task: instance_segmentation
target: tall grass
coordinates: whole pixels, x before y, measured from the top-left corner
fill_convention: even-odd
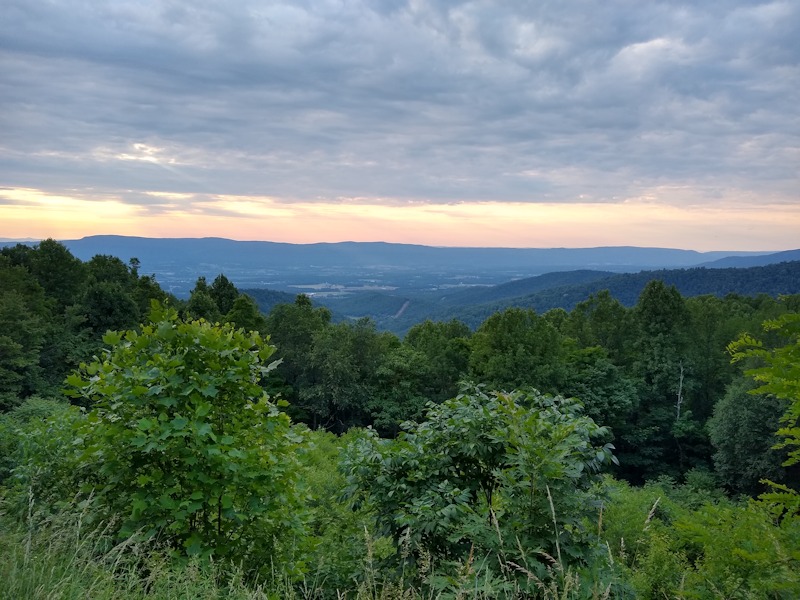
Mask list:
[[[481,568],[481,561],[473,557],[462,564],[428,565],[419,588],[386,576],[373,558],[368,534],[368,550],[364,560],[364,576],[348,590],[327,590],[324,581],[310,576],[304,581],[293,581],[275,569],[270,581],[246,581],[241,570],[233,565],[198,559],[176,559],[155,543],[132,538],[117,544],[105,527],[87,526],[84,513],[63,513],[38,523],[31,517],[25,525],[0,519],[0,599],[19,600],[135,600],[144,599],[167,600],[319,600],[325,598],[340,600],[414,600],[456,599],[471,600],[495,599],[510,600],[530,596],[521,590],[510,568],[505,577]],[[548,600],[565,600],[575,598],[607,598],[606,590],[594,590],[575,573],[565,568],[554,558],[552,568],[556,576],[538,586],[538,597]]]
[[[12,600],[41,599],[131,600],[136,599],[190,600],[222,599],[243,600],[287,597],[283,594],[269,596],[260,585],[245,585],[240,572],[234,568],[200,560],[175,561],[153,543],[132,538],[116,544],[105,527],[86,527],[83,513],[54,515],[43,522],[36,522],[31,518],[23,525],[2,520],[0,526],[0,598]]]

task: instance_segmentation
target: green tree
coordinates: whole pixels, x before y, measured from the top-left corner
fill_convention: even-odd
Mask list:
[[[86,280],[87,274],[85,266],[80,260],[73,256],[63,244],[52,239],[48,239],[40,242],[30,255],[29,266],[31,272],[43,288],[46,295],[52,299],[60,311],[78,300]]]
[[[728,343],[748,328],[752,309],[734,297],[723,299],[706,295],[687,299],[686,304],[690,319],[689,342],[687,349],[688,362],[692,365],[693,377],[695,384],[692,395],[691,408],[694,416],[703,423],[711,417],[716,402],[725,395],[726,386],[736,377],[736,369],[731,364],[729,355],[726,350]]]
[[[222,314],[213,297],[204,277],[200,276],[193,289],[190,293],[190,297],[184,309],[185,316],[189,319],[204,319],[211,323],[219,322],[222,318]]]
[[[85,322],[97,335],[101,335],[108,330],[126,329],[134,326],[140,321],[141,316],[136,302],[129,292],[119,282],[99,281],[90,284],[81,303],[81,308],[85,316]]]
[[[549,322],[531,309],[510,308],[489,317],[478,329],[471,339],[470,379],[485,383],[489,388],[509,390],[529,386],[553,393],[558,391],[565,375],[562,351],[563,338]]]
[[[580,398],[585,407],[586,414],[596,422],[611,429],[617,439],[628,435],[631,415],[638,406],[638,399],[636,385],[624,372],[621,368],[613,364],[604,348],[596,346],[579,349],[572,349],[566,356],[567,374],[560,390],[564,396]]]
[[[224,315],[233,309],[234,303],[239,296],[239,291],[231,281],[223,274],[219,274],[215,279],[208,290],[209,294],[216,304],[220,313]]]
[[[5,255],[0,255],[0,411],[7,410],[29,394],[42,392],[45,376],[41,363],[41,355],[47,340],[48,325],[53,319],[51,310],[52,302],[47,300],[43,289],[29,272],[22,266],[16,265]]]
[[[749,394],[756,387],[750,380],[740,379],[731,384],[723,398],[716,404],[713,415],[708,424],[711,441],[715,448],[714,460],[715,470],[722,483],[733,492],[754,495],[765,490],[760,480],[767,478],[781,483],[786,473],[781,466],[786,454],[773,448],[775,431],[779,428],[779,419],[786,406],[786,402],[766,394]]]
[[[230,309],[224,316],[225,321],[233,324],[238,328],[242,328],[248,331],[256,331],[261,332],[265,331],[267,322],[265,317],[260,311],[255,301],[249,296],[245,294],[240,294],[234,301]]]
[[[367,401],[367,409],[371,423],[382,436],[393,436],[397,434],[402,422],[422,417],[426,404],[431,400],[432,392],[430,385],[432,380],[431,365],[424,354],[405,344],[400,344],[385,353],[384,360],[375,369],[373,390]]]
[[[245,333],[229,325],[215,326],[203,321],[181,322],[174,310],[153,309],[152,322],[142,326],[141,331],[109,332],[103,339],[110,347],[99,361],[88,364],[67,379],[73,396],[89,402],[92,407],[81,435],[85,444],[84,461],[94,469],[100,498],[111,514],[122,517],[121,536],[127,536],[138,530],[167,539],[176,550],[191,554],[210,554],[240,558],[274,553],[278,533],[284,540],[296,523],[295,505],[296,449],[302,438],[293,430],[289,418],[268,400],[259,383],[272,366],[266,363],[275,350],[256,333]]]
[[[267,317],[266,330],[270,337],[270,341],[277,347],[276,356],[281,359],[281,363],[275,371],[277,381],[271,381],[274,388],[282,389],[281,393],[290,401],[296,417],[309,422],[313,419],[310,413],[303,412],[298,405],[300,391],[312,383],[312,372],[308,360],[313,344],[315,335],[330,325],[331,313],[327,308],[315,308],[307,295],[299,294],[293,304],[283,303],[275,305]]]
[[[114,282],[119,284],[128,289],[135,282],[136,276],[132,271],[130,267],[117,257],[109,255],[96,255],[91,259],[85,263],[88,279],[97,282]]]
[[[746,370],[746,374],[751,376],[761,385],[752,392],[770,394],[790,402],[780,419],[781,425],[776,434],[783,439],[775,447],[788,449],[788,457],[783,466],[791,467],[800,464],[800,313],[787,313],[777,319],[766,321],[763,325],[765,332],[774,332],[782,341],[782,345],[772,348],[766,347],[764,343],[747,334],[743,335],[729,346],[734,361],[753,360],[761,363]],[[789,514],[800,519],[800,493],[785,486],[773,484],[777,491],[770,497],[784,506]]]
[[[428,320],[412,327],[405,336],[404,343],[423,355],[427,361],[426,376],[429,400],[439,403],[456,395],[459,381],[465,378],[468,372],[470,351],[469,340],[471,332],[465,323],[455,320],[444,322],[433,322]]]
[[[634,310],[635,323],[637,336],[635,342],[636,359],[633,365],[633,372],[638,379],[640,400],[637,411],[632,415],[632,425],[627,436],[619,441],[619,456],[624,475],[634,480],[653,479],[664,474],[677,477],[699,462],[695,448],[704,441],[702,425],[695,420],[690,411],[692,383],[691,370],[687,357],[689,315],[683,298],[674,286],[668,286],[658,280],[652,280],[646,285]],[[700,453],[710,457],[707,440]]]
[[[609,290],[605,290],[590,295],[588,299],[577,304],[569,316],[565,329],[578,343],[580,347],[588,347],[599,346],[605,349],[612,361],[619,366],[628,365],[632,360],[633,354],[632,349],[635,331],[632,321],[632,311],[626,308],[610,294]]]
[[[399,340],[392,333],[378,333],[371,319],[365,318],[352,323],[341,323],[325,327],[314,335],[312,348],[306,359],[309,371],[307,384],[299,389],[299,404],[313,416],[312,423],[314,427],[321,426],[340,434],[353,426],[364,426],[370,424],[369,408],[376,394],[376,376],[379,366],[384,363],[388,352],[399,345]]]
[[[29,311],[23,297],[14,291],[0,293],[0,411],[8,410],[24,398],[40,390],[42,374],[40,363],[40,353],[44,339],[45,327],[41,317]]]

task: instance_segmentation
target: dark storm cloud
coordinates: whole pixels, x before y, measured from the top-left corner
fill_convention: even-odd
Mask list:
[[[655,186],[696,185],[708,190],[737,189],[783,198],[796,194],[800,154],[800,6],[797,2],[526,2],[383,2],[372,0],[332,2],[79,1],[6,0],[0,10],[0,128],[0,174],[3,185],[46,189],[81,188],[135,192],[168,191],[201,194],[262,194],[290,200],[326,200],[354,196],[438,201],[502,200],[557,201],[620,199]]]

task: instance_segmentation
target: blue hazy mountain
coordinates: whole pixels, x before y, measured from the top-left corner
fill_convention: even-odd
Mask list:
[[[308,291],[303,286],[325,284],[347,288],[379,288],[492,285],[556,271],[593,270],[616,272],[637,272],[644,269],[685,268],[730,257],[742,257],[766,254],[755,252],[700,252],[688,250],[631,247],[565,248],[459,248],[373,242],[356,242],[297,244],[256,241],[236,241],[219,238],[149,238],[103,235],[63,241],[73,254],[84,261],[98,254],[114,255],[126,261],[133,257],[139,258],[142,274],[154,274],[162,285],[177,295],[186,297],[198,276],[214,277],[222,272],[239,287],[256,288],[266,287],[284,291]]]
[[[697,266],[704,266],[710,268],[741,268],[759,266],[764,266],[783,262],[796,261],[800,260],[800,249],[797,249],[780,252],[767,254],[746,256],[728,256],[708,263],[704,263]]]

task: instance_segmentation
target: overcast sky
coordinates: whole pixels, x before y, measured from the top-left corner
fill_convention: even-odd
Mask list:
[[[391,0],[276,2],[250,0],[3,0],[0,4],[0,238],[67,238],[106,233],[167,237],[211,236],[282,241],[380,240],[445,245],[553,247],[558,246],[637,245],[711,249],[786,249],[800,246],[800,2],[709,1],[699,2],[651,2],[640,0],[435,2]]]

